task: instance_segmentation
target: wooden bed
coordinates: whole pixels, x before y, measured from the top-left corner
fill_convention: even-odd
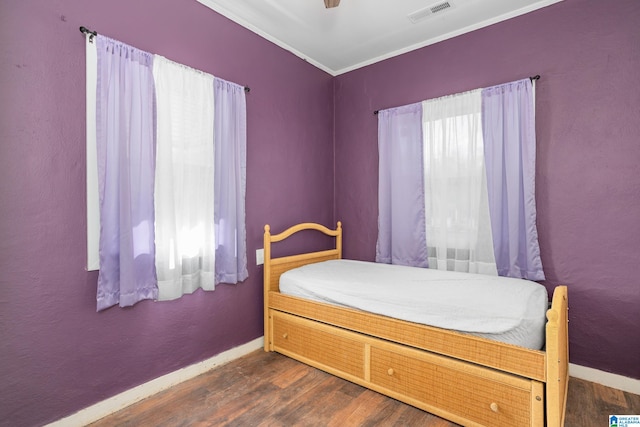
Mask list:
[[[279,234],[271,235],[269,225],[264,226],[264,323],[265,351],[275,351],[459,424],[470,426],[563,426],[568,382],[568,306],[566,286],[558,286],[554,291],[551,307],[547,312],[545,351],[533,350],[447,330],[404,321],[352,309],[324,304],[279,293],[279,277],[286,271],[306,264],[342,258],[342,227],[339,221],[335,230],[313,223],[298,224]],[[335,249],[275,258],[271,258],[271,245],[303,230],[315,230],[335,238]]]

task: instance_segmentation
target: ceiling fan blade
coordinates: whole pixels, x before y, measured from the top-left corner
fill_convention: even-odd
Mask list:
[[[331,8],[336,7],[340,4],[340,0],[324,0],[325,6],[327,8]]]

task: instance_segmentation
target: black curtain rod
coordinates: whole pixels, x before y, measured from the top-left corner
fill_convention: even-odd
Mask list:
[[[97,36],[99,34],[95,31],[92,31],[83,26],[80,26],[79,28],[80,32],[84,33],[85,34],[90,34],[90,42],[93,42],[93,37]],[[249,93],[251,89],[247,86],[244,86],[244,91],[247,93]]]
[[[94,37],[98,35],[96,31],[92,31],[83,26],[82,26],[79,28],[80,32],[81,32],[85,34],[90,34],[90,40],[92,43]]]
[[[538,80],[542,77],[540,75],[536,75],[528,78],[531,80],[532,83],[534,80]],[[379,110],[376,110],[372,113],[375,115],[377,115],[379,112]]]

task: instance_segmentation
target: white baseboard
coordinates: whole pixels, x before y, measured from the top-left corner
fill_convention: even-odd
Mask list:
[[[569,375],[573,377],[593,382],[635,394],[640,394],[640,380],[587,367],[569,363]]]
[[[128,390],[84,409],[78,412],[48,425],[47,427],[67,427],[84,426],[159,392],[204,373],[215,367],[222,365],[263,347],[265,338],[261,337],[250,342],[226,351],[211,358],[175,371]]]

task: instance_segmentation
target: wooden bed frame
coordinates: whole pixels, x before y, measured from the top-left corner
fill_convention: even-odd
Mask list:
[[[264,227],[264,351],[275,351],[335,375],[457,423],[470,426],[537,426],[559,427],[564,425],[568,378],[568,303],[566,286],[558,286],[554,291],[551,307],[547,312],[545,351],[533,350],[434,327],[427,326],[360,311],[311,301],[281,294],[279,290],[279,276],[286,271],[306,264],[342,258],[342,227],[339,221],[335,230],[313,223],[298,224],[279,234],[271,235],[269,224]],[[316,230],[335,238],[335,249],[277,258],[271,258],[271,245],[303,230]]]

